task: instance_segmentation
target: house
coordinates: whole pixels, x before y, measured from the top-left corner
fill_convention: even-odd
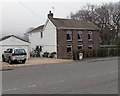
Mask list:
[[[0,52],[0,56],[1,54],[0,58],[0,62],[2,59],[2,53],[8,48],[17,48],[15,47],[19,48],[22,48],[26,50],[27,54],[27,59],[29,59],[30,55],[30,42],[29,42],[25,40],[20,38],[20,37],[13,35],[7,35],[9,36],[5,36],[0,39],[0,49],[1,47]]]
[[[42,25],[38,27],[33,29],[27,33],[30,35],[28,36],[29,38],[30,43],[31,41],[31,51],[36,49],[36,46],[38,46],[42,44],[42,40],[41,40],[43,36],[43,29],[44,25]]]
[[[36,28],[30,32],[29,37],[29,39],[32,45],[31,44],[31,48],[35,48],[35,46],[39,46],[42,52],[46,52],[46,51],[51,53],[52,52],[56,52],[57,54],[57,58],[68,58],[69,53],[73,51],[73,50],[86,49],[96,49],[100,47],[99,40],[99,29],[96,25],[91,22],[84,20],[65,19],[61,18],[54,18],[53,16],[54,14],[50,11],[48,15],[48,18],[45,24]],[[40,30],[37,30],[38,29]]]

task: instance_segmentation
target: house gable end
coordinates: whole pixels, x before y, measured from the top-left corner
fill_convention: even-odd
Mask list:
[[[49,21],[50,23],[51,24],[56,28],[55,24],[48,18],[43,28],[43,32],[44,31]]]
[[[27,42],[26,42],[14,36],[12,36],[8,38],[1,41],[0,40],[0,45],[29,45],[31,43]]]

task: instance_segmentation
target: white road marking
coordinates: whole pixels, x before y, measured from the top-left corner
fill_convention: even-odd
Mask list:
[[[66,80],[58,80],[55,82],[60,83],[61,83],[65,81]]]
[[[29,86],[26,88],[32,87],[36,87],[38,85],[31,85],[33,86]]]

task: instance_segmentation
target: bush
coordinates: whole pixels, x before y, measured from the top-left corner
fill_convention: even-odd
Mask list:
[[[79,53],[83,53],[83,58],[96,57],[100,57],[113,56],[119,56],[120,54],[120,48],[117,49],[117,48],[112,49],[114,48],[110,49],[104,48],[105,49],[99,48],[101,49],[89,49],[85,50],[87,49],[83,49],[76,51],[74,49],[72,56],[73,54],[73,60],[78,60],[79,58]]]
[[[57,53],[56,52],[52,52],[50,55],[50,58],[55,58],[55,56]]]
[[[78,51],[74,51],[72,52],[73,58],[73,60],[78,60]]]
[[[43,57],[48,57],[49,56],[49,52],[44,52]]]

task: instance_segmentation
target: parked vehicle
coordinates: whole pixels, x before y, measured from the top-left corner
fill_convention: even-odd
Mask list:
[[[3,62],[8,61],[9,64],[11,64],[15,61],[22,63],[25,63],[26,62],[27,54],[25,50],[21,48],[10,48],[5,51],[4,52],[2,55],[2,60]]]

